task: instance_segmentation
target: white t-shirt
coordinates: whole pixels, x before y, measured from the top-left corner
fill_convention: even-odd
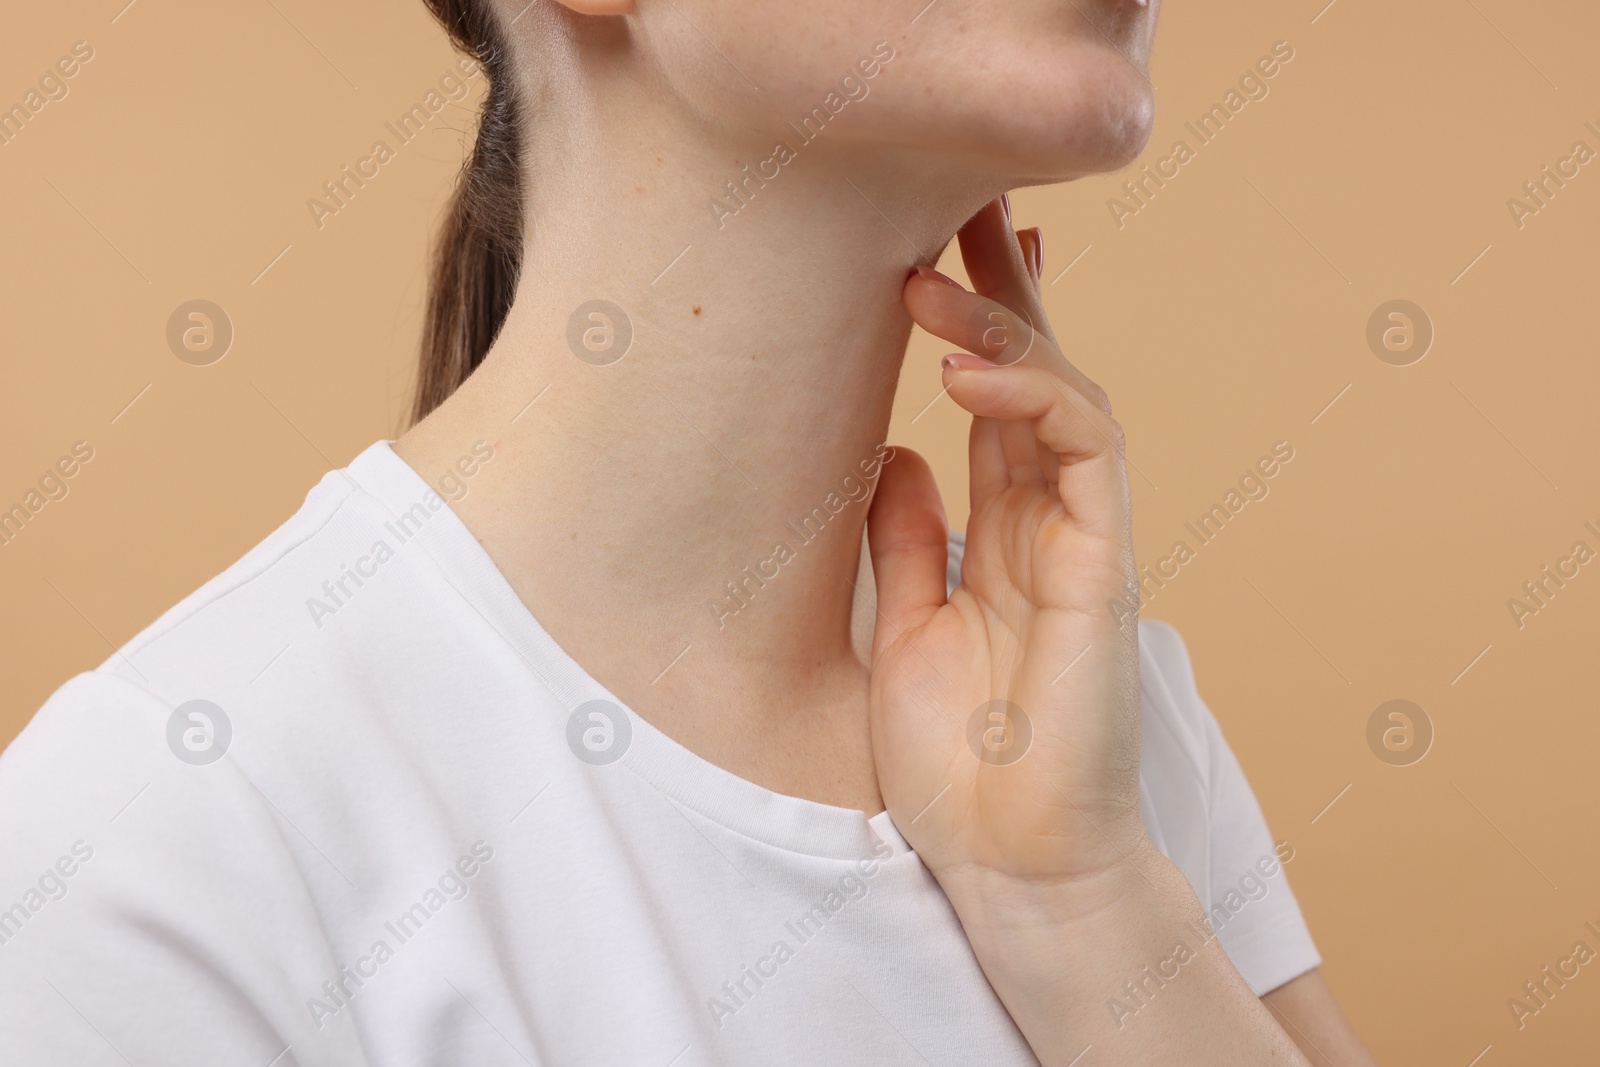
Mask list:
[[[889,819],[772,793],[707,763],[625,709],[545,634],[453,511],[382,441],[318,484],[295,517],[104,662],[62,686],[0,759],[0,1064],[468,1065],[955,1064],[1027,1065],[1037,1062],[982,975],[948,901]],[[1142,805],[1152,839],[1186,874],[1213,918],[1221,944],[1257,993],[1271,989],[1320,963],[1251,790],[1196,690],[1182,639],[1164,623],[1140,623],[1143,708]],[[1145,1001],[1108,989],[1106,1010],[1134,1026]]]

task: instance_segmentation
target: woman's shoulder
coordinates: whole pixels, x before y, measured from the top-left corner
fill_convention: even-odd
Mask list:
[[[37,809],[43,797],[54,796],[74,808],[116,802],[101,817],[108,821],[149,778],[138,776],[173,759],[202,765],[227,752],[239,707],[274,690],[272,668],[288,664],[287,676],[330,684],[333,662],[347,656],[351,643],[320,634],[306,607],[308,599],[325,596],[319,585],[327,578],[339,578],[350,545],[368,544],[381,519],[349,474],[351,467],[325,475],[288,519],[226,568],[166,610],[93,669],[75,675],[56,689],[0,755],[0,812]],[[295,720],[297,700],[277,700],[283,722]],[[305,695],[305,686],[296,682],[287,695]],[[38,825],[41,819],[1,819]],[[129,796],[110,796],[127,786]],[[294,646],[303,654],[284,656]]]
[[[227,567],[167,609],[115,651],[98,668],[138,681],[137,657],[151,654],[159,647],[197,638],[214,641],[223,634],[215,628],[219,606],[256,600],[255,612],[273,603],[275,589],[295,558],[313,557],[334,539],[331,529],[361,492],[345,468],[327,473],[308,492],[300,507],[274,530]]]
[[[362,451],[347,467],[327,472],[286,520],[236,560],[162,612],[91,671],[62,686],[34,718],[44,720],[85,699],[114,704],[151,698],[171,709],[195,697],[264,689],[263,682],[287,673],[327,680],[330,672],[370,670],[372,658],[386,656],[386,640],[402,629],[406,613],[394,611],[393,602],[371,611],[368,602],[386,599],[373,591],[378,575],[430,572],[436,561],[425,548],[407,547],[425,525],[438,526],[446,503],[381,441]],[[416,581],[389,581],[398,597],[425,595]],[[415,604],[412,620],[429,615]]]

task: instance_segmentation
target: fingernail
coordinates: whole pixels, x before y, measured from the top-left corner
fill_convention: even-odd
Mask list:
[[[1036,282],[1042,277],[1043,242],[1041,228],[1036,227],[1031,229],[1033,243],[1032,247],[1033,269],[1034,277]]]
[[[1036,253],[1035,238],[1032,230],[1019,230],[1016,235],[1024,262],[1024,268],[1029,277],[1037,284],[1038,280],[1038,274],[1035,263]]]
[[[943,357],[942,366],[949,369],[970,369],[981,370],[998,368],[1002,365],[972,354],[962,352],[949,354]]]
[[[1004,193],[1001,198],[1001,203],[1004,216],[1007,222],[1010,223],[1012,218],[1012,211],[1008,193]]]
[[[919,277],[945,284],[958,289],[963,288],[959,283],[933,268],[918,264],[915,269],[915,274]]]

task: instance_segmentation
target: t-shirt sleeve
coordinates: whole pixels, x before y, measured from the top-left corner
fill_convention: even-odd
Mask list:
[[[285,876],[285,828],[228,757],[210,766],[191,766],[174,757],[166,742],[169,708],[154,696],[104,672],[80,675],[58,690],[0,758],[0,1005],[0,1064],[237,1063],[361,1063],[363,1054],[341,1037],[325,1043],[334,1059],[305,1055],[298,1033],[310,974],[335,973],[320,945],[310,901]]]
[[[1285,863],[1293,863],[1293,846],[1275,843],[1262,811],[1238,761],[1198,691],[1186,647],[1179,633],[1167,623],[1141,622],[1141,640],[1149,645],[1160,667],[1161,683],[1183,726],[1176,732],[1196,748],[1193,761],[1206,780],[1208,844],[1204,892],[1200,894],[1221,946],[1256,994],[1261,996],[1322,963],[1288,880]]]

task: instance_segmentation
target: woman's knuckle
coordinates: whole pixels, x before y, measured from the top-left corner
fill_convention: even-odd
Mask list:
[[[1113,418],[1107,418],[1105,432],[1107,437],[1111,442],[1117,455],[1122,456],[1126,449],[1126,435],[1122,424]]]

